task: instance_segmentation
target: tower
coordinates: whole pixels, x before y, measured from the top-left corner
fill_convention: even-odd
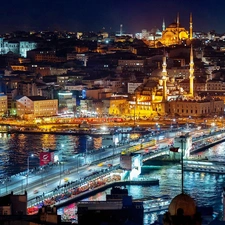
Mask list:
[[[167,99],[167,84],[166,86],[167,78],[167,71],[166,67],[167,68],[166,58],[165,49],[164,51],[163,61],[162,68],[162,72],[163,88],[163,101],[166,101]]]
[[[121,23],[120,28],[120,36],[122,36],[123,32],[123,25]]]
[[[178,45],[180,41],[178,40],[180,40],[179,35],[179,28],[180,24],[179,17],[179,12],[177,15],[177,43]]]
[[[191,41],[193,38],[193,28],[192,17],[192,13],[190,13],[190,34],[189,37]]]
[[[163,19],[162,27],[162,31],[166,30],[165,29],[165,20]]]
[[[179,22],[180,24],[179,19],[179,13],[177,13],[177,22],[176,20],[177,24],[177,28],[179,28]]]
[[[190,57],[190,71],[189,69],[190,74],[189,78],[190,80],[190,94],[193,98],[194,94],[194,82],[193,84],[194,80],[194,68],[193,53],[193,48],[191,44]]]

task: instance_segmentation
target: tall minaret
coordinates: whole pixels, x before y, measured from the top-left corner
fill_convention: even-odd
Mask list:
[[[179,19],[179,13],[177,13],[177,22],[176,20],[177,24],[178,29],[179,27],[179,22],[180,24]]]
[[[162,30],[163,32],[165,29],[165,21],[163,17]]]
[[[163,101],[166,101],[167,99],[167,84],[166,86],[167,78],[167,69],[166,56],[165,51],[164,49],[163,61],[162,68],[162,72],[163,88]]]
[[[190,71],[189,69],[190,74],[189,78],[190,80],[190,94],[193,98],[194,94],[194,68],[193,53],[193,48],[191,44],[190,59]]]
[[[122,36],[123,32],[123,26],[124,25],[120,24],[120,36]]]
[[[180,41],[179,34],[179,28],[180,24],[179,17],[179,13],[177,13],[177,43],[178,45]]]
[[[191,41],[193,38],[193,28],[192,17],[192,13],[190,13],[190,34],[189,37]]]

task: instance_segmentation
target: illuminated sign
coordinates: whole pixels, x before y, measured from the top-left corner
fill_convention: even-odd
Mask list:
[[[42,166],[46,165],[51,162],[54,162],[54,153],[52,152],[41,152],[40,155],[40,166]]]

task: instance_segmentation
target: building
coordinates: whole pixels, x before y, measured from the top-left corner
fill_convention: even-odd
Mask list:
[[[12,191],[11,193],[5,196],[1,196],[0,199],[0,216],[3,215],[27,215],[27,192],[24,193],[26,194],[20,195],[14,195]]]
[[[127,189],[122,189],[118,187],[114,187],[111,191],[111,194],[106,196],[106,201],[84,201],[78,203],[78,217],[79,225],[85,225],[90,224],[94,225],[105,224],[119,224],[123,225],[128,224],[139,225],[143,225],[144,210],[142,201],[133,201],[131,196],[128,195]]]
[[[13,41],[5,40],[4,38],[0,38],[0,54],[7,54],[8,52],[12,52],[16,54],[20,54],[23,57],[27,57],[27,52],[33,49],[37,48],[37,43],[32,41],[23,41],[21,40],[17,41]]]
[[[162,38],[160,39],[159,40],[160,43],[166,46],[181,44],[183,42],[181,41],[192,40],[193,34],[192,19],[192,15],[190,15],[190,31],[188,32],[180,23],[179,13],[177,16],[176,22],[171,23],[171,24],[162,31]]]
[[[17,224],[24,225],[31,224],[35,225],[46,224],[61,224],[61,216],[57,214],[57,210],[55,206],[53,207],[45,206],[40,209],[38,213],[39,214],[31,215],[27,215],[27,192],[25,192],[25,194],[18,195],[14,195],[12,191],[10,194],[3,196],[0,197],[0,220],[2,225],[6,224],[10,224],[12,225]]]
[[[109,109],[109,114],[112,115],[125,115],[129,114],[130,111],[129,106],[127,99],[127,97],[122,97],[122,96],[120,97],[112,97],[110,98]]]
[[[42,90],[39,88],[38,87],[36,83],[34,82],[28,82],[22,81],[24,82],[18,82],[17,87],[18,95],[31,96],[42,96]]]
[[[74,95],[73,97],[73,93],[70,91],[60,91],[58,94],[58,100],[59,106],[58,106],[60,114],[61,113],[73,113],[75,109],[76,105],[76,99]]]
[[[132,94],[133,94],[137,87],[141,85],[143,83],[135,82],[130,83],[132,82],[128,82],[127,87],[128,85],[127,89],[128,87],[127,93]]]
[[[17,116],[18,116],[22,118],[26,118],[30,119],[34,118],[39,117],[53,116],[58,114],[58,100],[56,99],[46,99],[45,97],[39,96],[32,96],[26,97],[28,96],[22,96],[24,97],[20,97],[16,100],[16,104]]]
[[[8,112],[8,102],[7,95],[3,94],[5,93],[0,93],[0,115],[2,116],[7,114]]]
[[[133,71],[144,71],[145,60],[139,59],[132,59],[130,60],[126,59],[124,60],[118,60],[118,67],[122,68],[126,70]]]
[[[120,168],[124,170],[129,171],[129,179],[137,178],[141,173],[142,161],[142,155],[137,153],[129,152],[124,151],[124,152],[121,153],[120,158]],[[136,151],[136,149],[129,149],[132,151]]]
[[[193,117],[197,117],[211,115],[223,115],[224,113],[224,102],[222,99],[218,98],[209,98],[211,97],[205,98],[198,97],[194,99],[183,99],[185,98],[177,99],[172,99],[168,102],[167,106],[166,111],[168,114],[177,115],[184,117],[193,116]]]
[[[168,114],[186,116],[192,115],[193,116],[199,116],[207,114],[221,114],[224,109],[223,102],[219,99],[210,99],[202,98],[198,97],[194,91],[205,90],[206,86],[205,82],[198,81],[197,83],[202,85],[194,85],[194,70],[193,49],[191,46],[190,51],[190,60],[189,79],[184,79],[180,81],[168,76],[166,55],[164,53],[163,59],[162,70],[161,74],[157,75],[156,77],[152,76],[145,80],[143,84],[138,87],[135,92],[134,100],[129,102],[130,106],[130,115],[145,116],[149,117],[153,115],[161,115]]]
[[[133,95],[128,98],[111,98],[109,112],[112,115],[121,115],[128,116],[133,118],[148,117],[171,114],[171,115],[188,116],[202,116],[206,114],[210,115],[214,114],[215,115],[223,113],[224,109],[223,101],[218,98],[201,98],[196,94],[200,91],[205,91],[207,87],[205,74],[199,74],[194,72],[194,57],[192,45],[189,49],[190,53],[189,73],[187,75],[187,68],[185,68],[185,75],[179,76],[174,70],[169,76],[167,68],[167,54],[164,52],[161,72],[158,71],[147,78],[145,78],[143,83],[136,88]],[[212,89],[216,87],[221,90],[223,88],[222,84],[211,84]],[[195,80],[195,73],[197,77]],[[182,72],[178,72],[179,75]]]
[[[56,56],[56,52],[54,50],[48,49],[34,49],[32,50],[27,52],[27,57],[31,59],[32,62],[48,62],[53,63],[64,62],[66,61],[66,57],[60,57]]]
[[[77,54],[79,53],[73,52],[75,53],[67,53],[67,61],[78,60],[82,62],[83,62],[83,66],[87,67],[88,55],[84,53]]]

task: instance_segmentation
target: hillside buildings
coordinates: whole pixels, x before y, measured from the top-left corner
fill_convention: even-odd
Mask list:
[[[88,33],[79,32],[78,39],[76,33],[58,32],[32,32],[32,39],[30,34],[7,34],[0,39],[0,90],[7,99],[7,104],[4,103],[1,111],[1,115],[16,115],[22,117],[24,109],[19,108],[18,100],[24,97],[44,97],[39,101],[58,100],[58,107],[49,104],[49,110],[44,105],[42,112],[27,108],[26,114],[35,112],[35,116],[50,116],[54,114],[70,112],[76,115],[94,115],[101,116],[106,115],[128,117],[132,118],[151,117],[164,115],[197,116],[223,113],[223,103],[219,98],[225,100],[224,94],[225,86],[225,63],[224,52],[225,46],[216,35],[206,36],[199,38],[193,30],[192,14],[190,20],[189,30],[181,26],[179,14],[176,21],[167,26],[164,21],[161,31],[157,29],[149,31],[145,30],[136,39],[131,35],[125,36],[123,31],[117,35],[104,31],[97,33],[92,32]]]

